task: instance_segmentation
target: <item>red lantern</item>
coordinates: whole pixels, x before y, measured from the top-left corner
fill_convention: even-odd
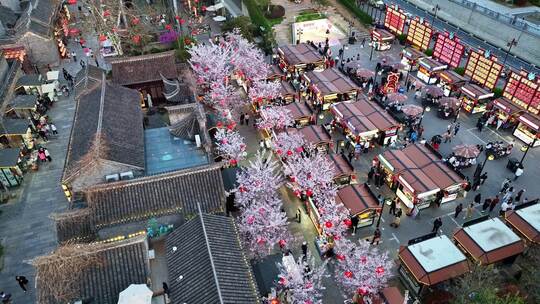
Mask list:
[[[295,181],[296,183],[296,178],[293,176],[291,176],[290,179],[290,181],[294,183]]]
[[[294,192],[295,196],[300,197],[301,195],[301,194],[300,190],[294,190]]]
[[[287,153],[288,156],[290,156],[294,153],[290,150],[288,150]]]
[[[207,10],[207,7],[203,5],[202,7],[201,5],[201,11],[204,12]]]
[[[263,244],[267,241],[263,238],[258,238],[257,241],[258,244]]]
[[[141,36],[140,35],[136,35],[132,37],[132,39],[135,44],[139,44],[141,40]]]
[[[383,274],[385,270],[384,271],[384,267],[380,266],[375,269],[377,270],[375,270],[378,275],[382,275]]]
[[[282,248],[286,245],[286,241],[282,239],[281,238],[278,242],[279,246]]]
[[[327,221],[326,223],[325,221],[325,226],[328,228],[332,228],[333,227],[333,223],[331,221]]]
[[[237,123],[231,122],[227,127],[228,130],[233,130],[235,128],[236,124]]]
[[[79,41],[80,44],[83,45],[85,44],[86,40],[82,38],[80,38]]]
[[[109,10],[105,10],[103,13],[103,17],[107,17],[111,15]]]
[[[177,15],[174,17],[178,22],[180,20],[181,18],[181,17]]]
[[[335,235],[334,238],[334,240],[338,241],[342,238],[338,235]]]
[[[352,226],[352,222],[351,219],[347,218],[344,220],[344,224],[348,227],[351,227]]]
[[[352,278],[353,277],[353,273],[350,271],[346,271],[344,274],[344,276],[348,278]]]
[[[336,254],[336,258],[340,261],[344,261],[345,260],[345,256],[341,254]]]
[[[363,264],[367,263],[367,257],[366,256],[362,256],[360,259],[361,263]]]
[[[182,26],[186,21],[184,20],[186,19],[180,19],[179,21]]]
[[[165,26],[165,29],[170,31],[172,29],[172,25],[168,24]]]
[[[99,34],[99,41],[102,42],[107,40],[107,37],[105,35],[101,34],[100,36]]]
[[[233,167],[237,165],[237,160],[236,159],[233,159],[229,160],[229,162],[230,166],[234,166]]]
[[[360,289],[359,287],[357,291],[358,293],[359,294],[363,296],[367,294],[368,292],[367,288],[361,287]]]
[[[276,152],[279,156],[280,155],[282,154],[282,150],[281,149],[277,149]]]
[[[138,25],[140,23],[140,19],[138,18],[133,18],[131,22],[132,22],[133,25]]]
[[[243,193],[247,191],[246,187],[242,186],[240,186],[239,189],[240,192]]]
[[[306,194],[309,198],[310,197],[314,194],[313,193],[311,189],[307,189],[309,190],[306,190]]]
[[[298,153],[299,153],[303,152],[303,148],[302,147],[298,147],[294,150]]]
[[[280,277],[279,282],[279,284],[284,285],[286,284],[286,279],[282,277]]]
[[[223,123],[221,122],[219,122],[216,124],[217,128],[222,128],[223,127]]]
[[[77,2],[77,0],[69,0],[66,2],[70,5],[75,5]]]
[[[273,304],[279,304],[280,303],[278,299],[272,299],[270,303]]]
[[[76,28],[71,28],[71,30],[70,28],[68,32],[69,34],[70,35],[76,35],[80,33],[80,30]]]

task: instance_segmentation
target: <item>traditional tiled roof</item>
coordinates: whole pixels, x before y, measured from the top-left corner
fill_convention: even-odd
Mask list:
[[[85,208],[81,209],[75,209],[58,214],[52,214],[51,218],[55,221],[57,233],[57,239],[60,244],[73,241],[82,242],[90,241],[94,240],[97,235],[97,232],[92,217],[92,210],[89,208]]]
[[[101,83],[103,76],[104,71],[98,67],[91,65],[87,65],[79,71],[75,77],[75,98],[77,99],[85,93],[93,89]]]
[[[258,290],[250,267],[241,247],[236,227],[233,218],[215,215],[201,214],[172,232],[166,240],[167,254],[167,262],[169,277],[170,295],[173,303],[208,303],[219,304],[223,303],[248,304],[260,303]],[[179,280],[180,275],[184,278]]]
[[[197,204],[200,204],[204,212],[218,212],[223,211],[224,197],[224,187],[219,165],[209,165],[144,177],[131,180],[108,183],[90,187],[84,191],[88,206],[92,211],[92,215],[95,225],[99,227],[129,222],[172,213],[192,214],[197,212]]]
[[[26,134],[28,129],[29,123],[27,120],[23,119],[14,119],[4,118],[0,120],[0,134],[3,135],[24,135]]]
[[[187,83],[181,82],[177,79],[168,79],[162,75],[161,75],[164,86],[163,94],[166,100],[173,103],[180,103],[184,104],[189,103],[194,103],[195,101],[194,95],[192,91]]]
[[[37,95],[16,95],[10,102],[8,106],[8,108],[15,109],[30,109],[35,107],[36,105],[37,99]]]
[[[168,51],[168,52],[121,58],[111,60],[113,81],[115,84],[126,85],[136,84],[163,80],[162,76],[169,79],[178,77],[176,69],[174,51]]]
[[[85,249],[85,254],[94,256],[99,255],[103,262],[102,265],[83,270],[79,281],[76,300],[81,299],[85,304],[88,299],[92,301],[87,303],[112,304],[117,304],[119,293],[121,292],[132,284],[146,284],[149,274],[148,246],[145,235],[118,242],[102,244],[79,244]],[[59,302],[52,298],[47,289],[42,287],[49,278],[43,274],[39,265],[36,269],[37,303],[44,304],[64,304],[63,302]],[[64,267],[58,267],[58,271],[72,272],[74,270]]]
[[[143,118],[139,102],[141,97],[137,91],[119,86],[102,81],[102,83],[82,96],[77,101],[77,107],[66,158],[62,181],[68,182],[86,167],[99,160],[130,166],[137,170],[144,169],[145,162],[144,153]]]
[[[43,37],[49,38],[51,36],[51,32],[53,25],[53,18],[57,9],[59,4],[59,0],[33,0],[32,5],[33,9],[31,10],[30,17],[30,21],[29,30],[34,33]]]

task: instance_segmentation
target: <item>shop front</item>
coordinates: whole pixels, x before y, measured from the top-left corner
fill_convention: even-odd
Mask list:
[[[302,78],[308,89],[308,95],[307,97],[311,104],[318,106],[325,110],[329,109],[330,105],[337,102],[357,100],[358,88],[354,82],[343,74],[336,68],[330,68],[320,72],[315,72],[311,71],[303,74]]]
[[[357,179],[356,174],[352,165],[343,155],[340,154],[328,153],[327,158],[334,166],[336,170],[336,174],[334,178],[334,181],[338,187],[346,186],[358,183]]]
[[[304,127],[300,129],[292,129],[300,133],[308,144],[312,144],[321,152],[326,152],[326,153],[331,151],[333,146],[332,138],[328,132],[323,126],[315,125],[310,125]],[[291,129],[288,129],[288,133],[291,130]]]
[[[486,216],[464,223],[462,228],[459,229],[454,233],[453,238],[458,247],[475,263],[482,265],[488,265],[500,262],[511,263],[515,260],[516,256],[522,253],[525,247],[523,242],[519,236],[515,233],[500,219],[496,217],[491,218],[487,214]]]
[[[513,210],[507,211],[505,214],[505,218],[506,222],[527,244],[532,246],[540,244],[540,203],[536,200],[531,202],[525,203],[518,206]]]
[[[391,48],[392,44],[395,39],[395,36],[390,32],[384,29],[376,28],[371,31],[371,42],[372,46],[375,50],[380,51],[388,50]]]
[[[382,208],[378,203],[376,196],[366,184],[357,184],[355,185],[349,185],[340,189],[337,194],[336,199],[337,204],[343,204],[349,211],[351,219],[355,217],[358,219],[358,223],[357,228],[371,226],[375,221]]]
[[[426,56],[424,53],[417,49],[413,47],[407,47],[402,50],[401,57],[402,57],[401,62],[404,66],[404,70],[409,71],[414,71],[418,70],[418,64],[419,60],[425,58]]]
[[[16,93],[22,93],[31,95],[37,95],[42,93],[41,89],[41,85],[45,83],[40,74],[31,74],[29,75],[24,75],[19,78],[16,82],[15,89]]]
[[[415,298],[422,298],[428,289],[436,286],[446,281],[464,274],[470,271],[469,263],[465,255],[452,242],[446,235],[438,236],[434,233],[408,241],[408,246],[401,246],[398,253],[399,263],[398,271],[400,280]]]
[[[493,106],[491,110],[495,111],[495,115],[497,115],[497,118],[504,122],[502,128],[508,129],[512,129],[516,127],[519,122],[519,116],[525,112],[525,110],[516,104],[513,103],[504,97],[496,99],[489,105]]]
[[[438,73],[439,81],[438,86],[442,88],[444,96],[457,96],[461,87],[467,82],[467,79],[459,74],[452,70],[445,70]]]
[[[432,58],[423,58],[418,61],[419,65],[417,75],[418,78],[428,84],[435,84],[438,79],[438,74],[442,71],[447,69],[448,65],[440,62]]]
[[[71,15],[68,7],[65,3],[58,12],[56,16],[56,20],[54,30],[54,34],[60,56],[60,57],[64,59],[69,57],[66,43],[70,33],[69,24],[71,19]],[[71,30],[76,30],[75,28]]]
[[[533,146],[531,147],[536,147],[540,145],[540,118],[532,114],[527,113],[523,113],[518,118],[519,122],[516,128],[513,133],[513,135],[528,145]]]
[[[325,67],[325,58],[312,46],[306,43],[301,43],[303,44],[281,46],[276,49],[279,57],[279,61],[278,65],[281,70],[292,72],[301,72],[305,70],[323,70]]]
[[[283,108],[289,111],[295,123],[295,127],[299,128],[310,125],[314,122],[314,114],[311,108],[308,103],[302,102],[293,102],[283,107]]]
[[[6,149],[0,149],[0,181],[4,188],[10,188],[15,187],[20,185],[22,181],[23,173],[20,166],[21,162],[20,155],[20,148],[8,148]]]
[[[462,107],[465,111],[472,114],[485,112],[487,105],[491,99],[495,94],[477,85],[471,84],[466,84],[459,89],[462,93],[461,98]]]
[[[286,76],[283,71],[278,65],[274,64],[272,64],[268,70],[268,72],[266,80],[269,81],[281,81],[285,80]]]

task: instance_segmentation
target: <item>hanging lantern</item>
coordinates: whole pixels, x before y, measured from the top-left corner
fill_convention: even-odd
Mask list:
[[[384,267],[380,266],[376,268],[375,272],[379,275],[385,274],[384,273]]]
[[[243,193],[247,191],[246,187],[242,186],[240,186],[239,189],[240,192]]]
[[[207,10],[207,7],[203,5],[202,7],[201,5],[201,11],[204,12]]]
[[[267,241],[263,238],[258,238],[257,241],[258,244],[263,244]]]
[[[71,28],[68,30],[68,34],[71,35],[76,35],[80,33],[80,30],[76,28]]]
[[[99,37],[99,41],[102,42],[106,41],[107,39],[107,38],[104,34],[100,34]]]
[[[288,150],[287,153],[288,156],[292,156],[293,152],[290,150]]]
[[[362,256],[360,259],[361,263],[363,264],[367,263],[367,257],[366,256]]]
[[[281,149],[277,149],[276,152],[279,156],[280,155],[282,154],[282,150]]]
[[[351,278],[353,277],[353,273],[350,271],[345,271],[344,276],[347,278]]]
[[[136,44],[139,44],[141,41],[141,36],[139,35],[135,35],[132,37],[132,41]]]
[[[286,279],[282,277],[280,277],[279,282],[280,285],[285,285],[286,283]]]
[[[232,167],[238,166],[237,165],[237,161],[236,159],[232,159],[229,161],[229,165]]]
[[[293,176],[291,176],[290,179],[290,181],[294,183],[295,181],[296,183],[296,178]]]
[[[352,220],[348,218],[347,217],[344,221],[344,223],[347,227],[351,227],[352,225]]]
[[[228,130],[233,130],[235,128],[236,124],[237,123],[231,122],[227,127]]]
[[[172,31],[172,25],[168,24],[165,26],[165,29],[170,31],[171,29]]]
[[[300,190],[295,190],[294,193],[295,196],[299,198],[301,195],[301,194]]]
[[[270,303],[273,304],[280,304],[279,300],[277,299],[272,299]]]
[[[73,5],[77,4],[77,0],[69,0],[67,2],[69,5]]]
[[[306,191],[306,195],[309,197],[310,197],[314,194],[313,193],[311,189],[307,189]]]
[[[140,23],[140,19],[138,18],[133,18],[131,22],[133,25],[138,25]]]
[[[278,242],[278,243],[280,247],[284,247],[286,245],[286,241],[282,239],[281,238]]]
[[[186,21],[185,19],[180,19],[179,21],[182,26]]]
[[[333,223],[330,221],[329,221],[325,222],[326,229],[327,228],[332,228],[333,227]]]
[[[301,147],[298,147],[294,150],[298,153],[299,153],[303,152],[303,148],[300,146]]]
[[[359,294],[363,296],[367,294],[368,293],[368,289],[364,287],[361,287],[357,289],[358,294]]]
[[[345,260],[345,256],[341,254],[336,254],[336,258],[340,261],[344,261]]]
[[[117,33],[118,29],[115,27],[113,27],[112,30],[113,33]]]
[[[221,122],[217,122],[216,127],[218,128],[222,128],[223,127],[223,123]]]
[[[109,10],[105,10],[103,13],[103,17],[107,17],[111,15],[111,14]]]
[[[247,223],[251,225],[252,224],[254,223],[255,219],[255,217],[253,216],[249,216],[247,219]]]
[[[178,15],[177,14],[174,18],[178,21],[180,21],[181,17]]]

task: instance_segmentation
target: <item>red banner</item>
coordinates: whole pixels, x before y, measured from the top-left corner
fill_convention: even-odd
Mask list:
[[[393,6],[387,5],[386,8],[386,12],[384,26],[390,31],[398,35],[402,34],[404,29],[405,24],[406,16],[403,12],[397,5]]]
[[[512,72],[508,81],[505,86],[503,93],[503,96],[510,100],[514,103],[526,109],[533,114],[538,114],[540,109],[540,79],[534,74],[523,70],[519,73]]]
[[[440,33],[437,38],[434,48],[433,57],[437,59],[441,62],[447,64],[453,68],[459,67],[464,51],[464,46],[460,42],[458,37],[452,33],[445,31],[444,33]]]
[[[472,50],[469,55],[469,58],[465,70],[465,75],[469,77],[480,84],[491,90],[495,87],[499,77],[502,71],[502,65],[497,62],[497,58],[491,55],[490,51],[480,50],[476,51]]]

